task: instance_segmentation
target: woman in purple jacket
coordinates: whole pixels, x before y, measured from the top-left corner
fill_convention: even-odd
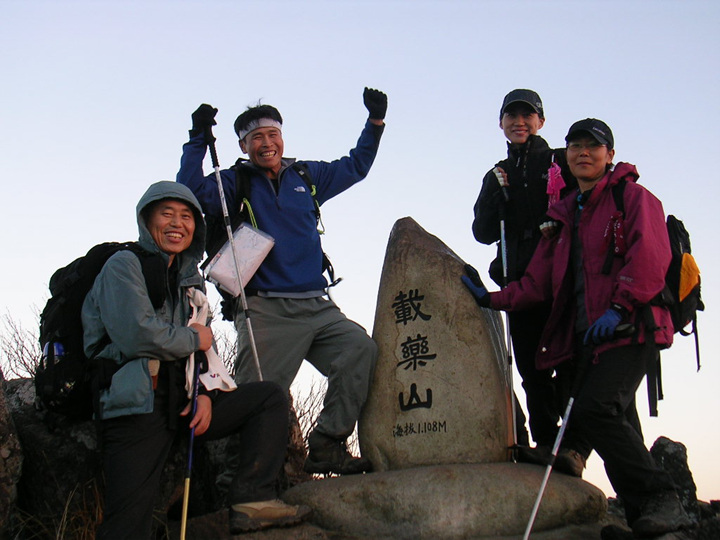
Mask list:
[[[680,503],[671,476],[656,464],[645,446],[635,405],[635,394],[642,379],[657,359],[658,348],[671,345],[673,331],[669,311],[661,306],[650,306],[654,319],[654,330],[645,322],[648,304],[663,288],[671,254],[662,205],[649,191],[636,183],[638,176],[635,166],[623,162],[613,166],[614,140],[610,128],[598,119],[584,119],[572,125],[566,137],[568,166],[578,181],[578,190],[551,207],[547,214],[561,225],[558,232],[552,239],[542,239],[524,276],[499,292],[488,293],[471,267],[463,280],[482,307],[512,311],[551,301],[552,306],[536,356],[537,369],[553,368],[566,401],[572,392],[576,397],[558,458],[566,461],[564,469],[581,476],[587,458],[593,448],[603,460],[609,480],[625,506],[627,521],[637,536],[653,536],[691,524]],[[624,213],[617,210],[612,187],[623,181]],[[631,323],[637,331],[620,337],[619,329]],[[654,331],[654,345],[647,342]]]

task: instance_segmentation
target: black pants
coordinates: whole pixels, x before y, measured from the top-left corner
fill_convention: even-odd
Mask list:
[[[528,422],[531,434],[536,444],[552,447],[556,438],[560,416],[558,411],[554,380],[552,376],[553,370],[537,370],[535,363],[538,346],[542,332],[549,315],[549,308],[543,307],[534,309],[509,313],[510,330],[513,350],[518,371],[522,379],[522,385],[526,395],[526,404],[529,418]]]
[[[168,429],[168,407],[162,398],[156,397],[152,413],[115,418],[102,421],[103,465],[106,485],[103,521],[98,530],[98,539],[148,539],[151,533],[153,510],[160,483],[162,470],[176,436],[189,437],[188,419],[181,422],[178,430]],[[275,479],[283,464],[286,450],[288,429],[288,405],[286,395],[277,384],[269,382],[242,384],[236,391],[219,393],[213,403],[212,420],[207,431],[195,439],[197,443],[221,438],[238,433],[240,442],[239,458],[240,464],[230,486],[228,501],[232,504],[277,498]]]
[[[630,515],[649,497],[661,491],[675,489],[674,484],[669,474],[655,463],[644,443],[635,402],[635,394],[646,373],[649,362],[655,362],[658,352],[656,348],[639,345],[629,345],[604,351],[594,361],[592,351],[588,348],[578,356],[576,365],[561,366],[558,370],[563,389],[567,392],[573,380],[577,380],[578,365],[587,366],[574,403],[562,446],[575,449],[587,457],[592,449],[603,459],[607,475],[618,496],[623,500]]]

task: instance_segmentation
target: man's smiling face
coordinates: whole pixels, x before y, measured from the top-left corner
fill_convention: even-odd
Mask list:
[[[269,177],[276,178],[281,166],[281,159],[283,155],[284,147],[284,143],[280,129],[273,127],[261,127],[254,130],[245,137],[240,143],[241,148],[249,157],[253,164],[266,171]]]
[[[171,199],[165,199],[154,204],[146,221],[147,228],[158,247],[170,256],[171,263],[175,255],[184,251],[192,244],[195,228],[195,221],[192,209],[183,202]]]

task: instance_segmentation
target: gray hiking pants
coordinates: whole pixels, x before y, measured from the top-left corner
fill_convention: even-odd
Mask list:
[[[326,298],[292,299],[251,296],[247,298],[251,323],[259,357],[263,380],[275,382],[288,391],[304,359],[327,378],[327,390],[324,400],[324,407],[318,418],[317,429],[326,435],[343,440],[352,433],[368,394],[369,385],[377,357],[377,345],[360,325],[348,319],[332,301]],[[259,380],[251,348],[244,314],[236,313],[235,322],[238,333],[238,354],[235,379],[238,383]]]

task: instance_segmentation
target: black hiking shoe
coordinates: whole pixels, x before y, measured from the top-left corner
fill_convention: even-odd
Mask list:
[[[240,505],[235,505],[229,509],[229,526],[230,534],[234,535],[276,527],[289,527],[300,523],[311,516],[312,511],[309,507],[302,505],[289,505],[278,499],[265,501],[245,503]]]
[[[560,448],[554,462],[553,469],[564,474],[580,478],[582,478],[583,471],[586,465],[586,458],[576,451],[571,449],[564,448]]]
[[[552,452],[550,447],[540,445],[533,447],[517,445],[515,448],[517,462],[524,463],[528,463],[546,466],[550,463],[551,455]]]
[[[631,524],[634,535],[641,537],[652,537],[690,527],[692,523],[681,504],[676,492],[672,491],[663,491],[648,499],[643,505],[640,512],[640,517]]]
[[[349,475],[372,471],[372,465],[368,459],[361,457],[357,458],[352,456],[347,449],[345,440],[339,440],[325,435],[315,430],[309,435],[308,440],[309,453],[304,465],[304,471],[311,474],[330,474]]]

